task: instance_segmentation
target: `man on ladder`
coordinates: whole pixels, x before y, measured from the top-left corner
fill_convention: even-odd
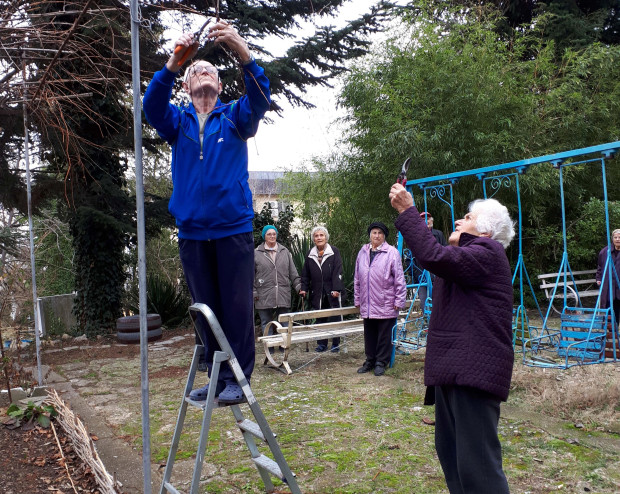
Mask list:
[[[246,141],[256,133],[261,120],[270,106],[269,81],[250,53],[246,42],[231,25],[221,19],[209,29],[208,38],[216,44],[223,44],[238,57],[243,71],[247,94],[235,101],[223,104],[219,98],[222,88],[217,69],[211,64],[202,60],[195,61],[186,70],[182,86],[191,99],[191,105],[180,107],[170,103],[174,81],[184,62],[195,55],[200,45],[191,33],[183,33],[175,43],[175,49],[164,68],[155,74],[144,96],[143,105],[147,120],[172,147],[172,169],[173,191],[168,207],[178,227],[180,257],[193,302],[206,304],[215,313],[248,381],[252,375],[255,359],[253,309],[254,248],[252,232],[253,206],[248,181],[248,154]],[[221,403],[233,404],[243,402],[243,393],[229,366],[222,366],[217,384],[216,395]],[[213,353],[220,347],[202,317],[196,321],[206,348],[204,358],[199,364],[199,369],[211,372],[213,367]],[[190,399],[197,401],[205,401],[209,388],[208,384],[191,392]]]

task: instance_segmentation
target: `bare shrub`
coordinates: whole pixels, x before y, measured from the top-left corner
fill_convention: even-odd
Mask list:
[[[518,400],[520,398],[536,411],[547,414],[606,428],[620,420],[620,366],[616,364],[606,364],[578,366],[566,370],[546,369],[527,367],[517,363],[513,372],[513,390]]]

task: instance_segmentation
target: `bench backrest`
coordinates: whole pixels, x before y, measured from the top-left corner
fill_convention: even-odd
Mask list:
[[[584,270],[582,271],[573,271],[571,276],[570,272],[567,273],[566,280],[567,285],[572,286],[575,284],[591,284],[596,281],[595,276],[597,270]],[[540,288],[543,289],[555,286],[555,282],[558,278],[559,273],[550,273],[538,275],[539,280],[541,280]],[[564,286],[564,273],[561,272],[558,286]]]
[[[286,313],[279,315],[278,320],[281,323],[299,321],[318,318],[322,318],[336,316],[345,316],[353,314],[359,314],[359,307],[350,306],[349,307],[315,310],[291,313]]]

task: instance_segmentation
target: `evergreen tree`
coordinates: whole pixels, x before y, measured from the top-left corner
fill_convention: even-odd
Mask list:
[[[317,174],[290,176],[287,190],[295,192],[290,201],[302,204],[301,218],[326,223],[331,233],[338,235],[340,250],[360,248],[367,224],[378,219],[388,224],[396,217],[387,196],[404,159],[411,156],[410,179],[445,174],[619,140],[620,136],[620,47],[595,43],[580,51],[566,49],[561,60],[556,57],[554,43],[543,38],[536,23],[530,30],[515,31],[511,40],[498,40],[496,33],[498,15],[445,11],[441,18],[454,21],[450,31],[437,30],[437,11],[413,20],[409,32],[378,48],[346,78],[340,102],[348,110],[347,153],[333,156],[319,164]],[[532,167],[520,180],[524,206],[525,248],[533,267],[549,272],[562,245],[557,220],[560,216],[557,171],[549,167]],[[572,243],[584,238],[577,226],[593,219],[589,215],[591,198],[601,196],[601,175],[589,167],[573,167],[565,171],[566,204]],[[456,184],[455,214],[462,214],[471,200],[482,196],[481,182],[472,177]],[[438,198],[428,205],[435,218],[435,227],[447,231],[452,227],[448,208]],[[604,229],[598,221],[598,237],[589,240],[589,251],[579,254],[584,269],[594,261],[592,244],[602,245],[606,242]],[[620,180],[620,168],[611,165],[607,170],[608,185]],[[498,197],[516,212],[515,192]],[[620,200],[620,188],[609,187],[609,200]]]
[[[346,70],[345,62],[366,54],[370,43],[367,35],[378,31],[394,11],[394,5],[390,2],[378,0],[376,5],[369,12],[339,28],[330,25],[317,27],[314,33],[299,41],[293,39],[302,22],[334,18],[341,6],[352,0],[276,0],[269,2],[257,0],[222,0],[217,2],[212,0],[191,0],[183,3],[185,7],[182,11],[178,2],[149,1],[143,9],[144,15],[151,18],[163,7],[174,9],[170,17],[179,29],[192,31],[210,17],[214,20],[217,15],[233,24],[240,34],[245,38],[270,80],[270,87],[275,110],[279,109],[278,100],[283,97],[295,105],[314,106],[302,96],[309,86],[329,86],[332,79]],[[203,40],[203,44],[195,57],[207,59],[219,68],[224,89],[221,96],[224,101],[237,98],[244,92],[243,80],[236,60],[220,47],[207,43]],[[291,40],[292,45],[283,56],[275,56],[264,46],[263,41],[268,36]],[[167,59],[167,55],[160,54],[161,66]],[[165,31],[160,31],[161,41],[164,42]]]
[[[556,53],[560,58],[565,48],[579,49],[598,41],[605,44],[620,44],[620,0],[614,0],[491,0],[481,3],[490,4],[500,9],[502,14],[502,20],[497,26],[498,30],[510,36],[511,29],[520,29],[524,26],[528,26],[544,17],[545,21],[544,39],[554,41],[557,49]]]
[[[130,20],[128,3],[118,0],[103,0],[96,3],[78,0],[69,6],[63,1],[34,2],[1,0],[3,50],[0,59],[7,70],[0,81],[0,201],[4,208],[18,208],[25,213],[24,181],[16,164],[23,150],[22,105],[26,98],[32,137],[38,148],[38,158],[46,165],[34,174],[33,201],[36,207],[46,198],[58,198],[58,214],[69,223],[75,254],[76,287],[78,294],[75,309],[80,325],[90,336],[111,328],[120,313],[125,271],[124,251],[134,240],[135,202],[128,192],[125,175],[133,148],[131,106],[128,102],[127,89],[130,85]],[[305,87],[315,85],[329,85],[329,79],[344,71],[344,61],[365,54],[369,42],[363,36],[377,30],[390,5],[384,4],[343,28],[326,27],[290,48],[285,56],[274,58],[261,45],[261,40],[268,35],[290,38],[302,20],[333,15],[346,0],[281,0],[273,2],[222,0],[216,13],[214,1],[169,2],[164,1],[141,2],[141,64],[145,83],[164,63],[168,55],[162,51],[165,33],[160,14],[164,12],[186,30],[191,30],[196,17],[219,16],[232,22],[249,43],[268,73],[275,101],[279,96],[301,105],[312,106],[302,98]],[[237,64],[223,49],[206,44],[199,53],[224,69],[221,73],[226,89],[223,100],[238,98],[244,91]],[[166,198],[156,196],[147,198],[147,226],[155,231],[171,221],[163,206]],[[147,129],[144,143],[148,150],[155,150],[161,142]],[[20,90],[23,48],[29,49],[25,62],[27,91]]]

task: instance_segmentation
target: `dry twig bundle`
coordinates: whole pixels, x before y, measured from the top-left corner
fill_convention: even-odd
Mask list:
[[[82,460],[89,465],[103,494],[118,494],[122,492],[120,483],[116,481],[107,471],[96,450],[94,443],[84,425],[78,417],[73,412],[66,403],[62,400],[54,389],[49,389],[47,403],[53,405],[58,413],[56,419],[72,442],[75,451]]]

